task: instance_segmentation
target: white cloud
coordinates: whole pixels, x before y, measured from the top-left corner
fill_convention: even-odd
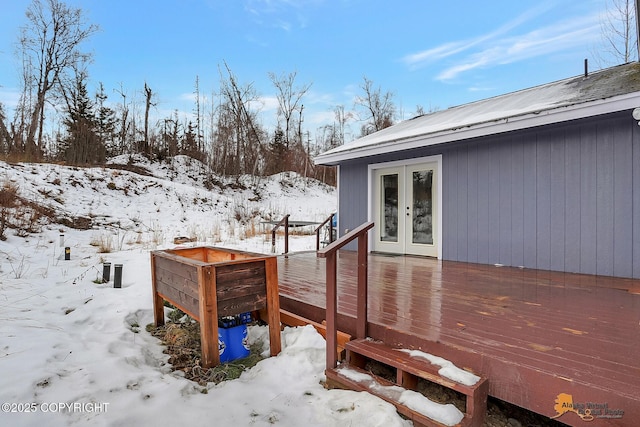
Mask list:
[[[20,97],[20,90],[13,88],[8,88],[0,87],[0,103],[7,109],[14,109],[18,104]],[[5,109],[5,113],[7,112]]]
[[[418,68],[425,63],[435,61],[460,52],[468,48],[467,44],[461,41],[459,42],[449,42],[439,46],[419,52],[407,55],[402,59],[411,69]]]
[[[334,123],[335,121],[335,115],[333,111],[315,111],[305,116],[305,120],[311,125],[316,128],[322,126]]]
[[[276,96],[261,96],[260,99],[261,106],[260,110],[263,111],[277,111],[278,107],[278,101]]]
[[[290,32],[295,28],[304,28],[308,25],[309,17],[313,8],[324,3],[325,0],[246,0],[244,6],[245,10],[253,17],[254,21],[260,25],[280,29],[286,32]],[[297,27],[292,23],[297,22]]]
[[[193,92],[187,92],[189,93],[184,93],[180,94],[179,99],[182,101],[187,101],[195,103],[196,99],[196,94]]]
[[[439,46],[419,52],[407,55],[402,60],[411,68],[417,68],[428,63],[463,52],[483,43],[495,39],[501,35],[505,34],[524,23],[543,13],[551,7],[550,3],[546,2],[535,7],[529,10],[503,25],[497,29],[469,40],[464,40],[452,42],[448,42]]]
[[[520,35],[492,41],[484,46],[478,51],[458,60],[456,64],[440,72],[436,80],[450,80],[462,73],[474,69],[484,67],[490,67],[494,65],[512,63],[539,56],[547,55],[584,45],[590,38],[594,41],[600,37],[599,26],[599,21],[596,15],[561,22]]]
[[[600,17],[596,14],[560,21],[520,34],[513,34],[514,30],[552,8],[552,3],[546,2],[520,15],[492,32],[467,40],[452,41],[423,51],[410,54],[401,58],[410,69],[416,69],[448,57],[451,65],[437,73],[436,80],[451,80],[463,73],[478,68],[487,68],[500,64],[505,64],[562,51],[584,45],[588,40],[600,38]]]

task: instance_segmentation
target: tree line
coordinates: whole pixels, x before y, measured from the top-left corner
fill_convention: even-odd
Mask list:
[[[27,23],[20,29],[17,58],[21,65],[21,94],[12,117],[8,117],[4,106],[0,102],[0,155],[7,159],[25,161],[60,161],[75,165],[99,165],[112,156],[138,153],[157,159],[183,154],[203,161],[212,172],[224,175],[254,174],[260,176],[286,171],[292,171],[330,183],[336,182],[333,169],[314,165],[311,158],[320,152],[344,144],[348,123],[361,121],[360,137],[394,124],[396,109],[391,92],[384,92],[365,76],[361,86],[362,94],[356,97],[354,110],[348,111],[342,104],[333,109],[334,123],[316,130],[314,141],[304,126],[304,98],[312,84],[298,82],[297,73],[267,73],[275,91],[278,105],[275,129],[270,131],[264,127],[259,107],[260,97],[253,85],[241,83],[226,62],[218,66],[220,81],[219,91],[209,97],[202,95],[197,75],[194,87],[195,100],[193,114],[188,118],[180,118],[177,109],[167,117],[154,121],[152,111],[157,104],[158,93],[145,81],[140,92],[143,97],[131,97],[123,87],[115,88],[116,99],[110,99],[101,82],[94,94],[89,92],[89,67],[91,56],[81,50],[81,45],[99,29],[97,25],[86,22],[81,9],[70,7],[60,0],[33,0],[26,10]]]
[[[166,117],[153,119],[152,111],[157,104],[158,93],[145,81],[135,96],[130,96],[125,87],[113,88],[115,99],[110,99],[101,82],[94,94],[88,91],[91,55],[81,50],[82,44],[98,30],[98,26],[87,22],[81,9],[70,7],[61,0],[33,0],[26,10],[26,23],[20,30],[17,46],[21,92],[11,118],[0,101],[0,157],[16,161],[60,161],[75,165],[100,165],[111,156],[140,153],[156,160],[182,154],[202,160],[213,173],[224,175],[254,174],[258,176],[292,171],[330,183],[336,182],[333,169],[314,165],[311,158],[321,152],[342,145],[351,137],[364,136],[394,124],[398,115],[393,92],[384,91],[365,76],[351,110],[340,104],[333,108],[334,123],[315,130],[313,142],[309,130],[304,128],[304,99],[312,83],[299,83],[297,73],[267,73],[277,96],[276,128],[270,131],[264,127],[260,109],[260,97],[253,85],[240,82],[226,62],[218,66],[219,91],[207,97],[202,94],[197,75],[194,86],[195,101],[193,114],[188,118],[180,117],[177,110]],[[636,24],[634,2],[630,0],[609,0],[608,14],[602,25],[603,47],[597,51],[619,63],[637,58],[637,39],[633,30]],[[351,124],[359,124],[359,133],[347,136]],[[415,116],[426,113],[421,106],[416,106]]]

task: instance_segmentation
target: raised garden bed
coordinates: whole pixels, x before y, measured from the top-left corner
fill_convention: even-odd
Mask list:
[[[214,247],[202,246],[198,247],[164,250],[151,252],[151,261],[154,313],[155,326],[164,325],[164,301],[168,301],[192,317],[200,323],[202,351],[202,366],[207,368],[220,364],[218,347],[218,317],[231,316],[247,312],[259,311],[263,320],[269,324],[270,338],[270,355],[277,355],[281,349],[277,262],[276,257],[267,255]]]

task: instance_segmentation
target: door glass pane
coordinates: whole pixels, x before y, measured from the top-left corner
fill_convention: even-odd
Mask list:
[[[414,171],[412,175],[413,200],[412,213],[412,242],[419,244],[433,244],[433,203],[432,192],[433,170],[424,170],[422,171]]]
[[[382,193],[381,198],[383,202],[381,206],[382,211],[380,216],[382,219],[383,224],[380,228],[380,240],[390,242],[398,242],[398,174],[393,174],[389,175],[381,175],[381,187]]]

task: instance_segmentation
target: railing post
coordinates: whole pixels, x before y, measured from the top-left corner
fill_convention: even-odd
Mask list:
[[[320,248],[320,232],[323,226],[324,227],[328,222],[329,224],[329,244],[333,242],[333,229],[334,231],[333,223],[333,219],[336,214],[337,213],[332,213],[329,217],[322,222],[314,231],[316,235],[316,250],[317,252]]]
[[[327,324],[326,331],[326,366],[328,370],[337,367],[337,271],[336,252],[332,252],[326,259],[326,320]]]
[[[285,249],[284,253],[286,254],[288,253],[289,233],[289,218],[290,214],[287,214],[273,227],[272,232],[272,253],[276,253],[276,232],[279,227],[284,224],[285,230],[284,235],[285,233]]]
[[[329,227],[329,243],[331,243],[334,241],[333,238],[334,227],[333,226],[333,215],[335,214],[332,214],[330,218]]]
[[[285,237],[285,248],[284,253],[288,255],[289,241],[289,214],[284,217]]]
[[[275,253],[276,251],[276,232],[277,228],[275,226],[272,230],[272,253]]]
[[[326,259],[326,320],[327,324],[326,333],[326,369],[334,369],[337,365],[337,265],[337,253],[343,246],[358,238],[358,279],[356,292],[357,296],[356,305],[357,309],[356,330],[358,338],[366,338],[367,328],[367,296],[368,240],[367,233],[374,225],[373,221],[361,225],[321,250],[317,250],[317,256]]]
[[[366,232],[358,237],[358,251],[357,255],[358,259],[358,268],[357,299],[357,307],[356,332],[357,338],[363,339],[367,337],[367,326],[368,280],[367,274],[368,268],[368,258],[367,254],[368,244],[368,236]]]

